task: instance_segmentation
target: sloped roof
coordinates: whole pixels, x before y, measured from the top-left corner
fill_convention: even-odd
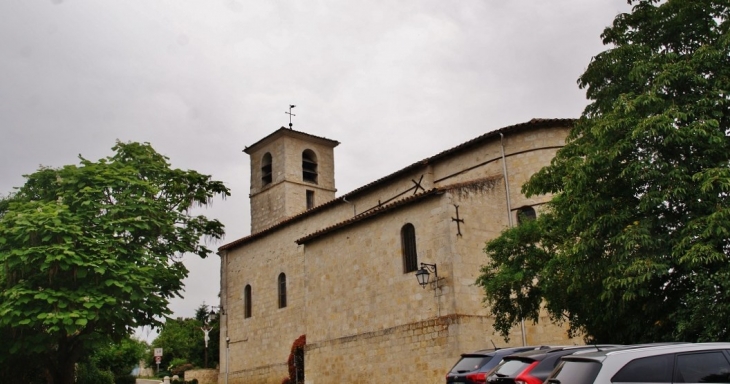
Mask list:
[[[366,220],[373,217],[400,207],[406,205],[419,201],[431,196],[443,194],[443,189],[435,188],[424,192],[402,199],[396,201],[392,203],[380,206],[341,222],[335,224],[312,233],[296,240],[296,243],[301,245],[332,232],[358,222]]]
[[[251,145],[246,147],[243,152],[250,154],[259,147],[274,140],[275,139],[280,136],[289,136],[301,139],[317,142],[328,146],[335,147],[341,143],[337,141],[326,138],[309,134],[304,132],[294,130],[290,128],[282,127]]]
[[[498,177],[493,176],[445,186],[441,187],[437,187],[399,200],[370,209],[354,217],[324,228],[296,240],[296,244],[305,244],[310,241],[353,224],[413,203],[421,201],[429,197],[439,195],[449,191],[483,183],[489,181],[495,181],[501,179],[501,175]]]
[[[466,142],[410,165],[386,176],[364,185],[346,194],[287,219],[258,232],[231,242],[219,247],[219,251],[233,249],[274,232],[279,229],[310,216],[344,200],[369,191],[387,182],[424,166],[449,157],[462,151],[482,144],[502,134],[519,132],[538,128],[568,126],[572,126],[577,119],[555,118],[551,119],[535,118],[527,122],[504,127],[484,134]],[[248,150],[257,145],[281,130],[292,131],[283,127],[246,149]],[[310,235],[297,240],[297,243],[310,240],[309,236],[325,231],[325,228]],[[402,201],[401,200],[374,210],[378,212],[384,207],[389,207]],[[302,132],[294,131],[305,135],[312,136]],[[434,193],[439,190],[432,190],[428,193]],[[356,216],[349,220],[354,220],[359,217]],[[320,138],[320,139],[332,141],[328,139]],[[415,195],[420,196],[426,193]]]

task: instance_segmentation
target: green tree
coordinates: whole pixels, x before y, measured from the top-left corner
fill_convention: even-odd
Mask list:
[[[169,298],[180,295],[188,272],[180,259],[185,252],[205,257],[212,252],[201,242],[201,238],[220,239],[224,232],[220,222],[191,214],[191,207],[208,205],[215,196],[226,196],[230,193],[223,184],[197,172],[171,168],[167,157],[160,155],[148,144],[118,142],[113,148],[115,155],[93,162],[80,157],[80,166],[69,165],[59,169],[43,168],[26,177],[26,183],[12,195],[0,201],[0,261],[3,265],[3,289],[0,295],[0,329],[4,330],[0,366],[20,358],[29,361],[40,361],[45,368],[48,383],[60,384],[73,383],[74,364],[80,359],[86,345],[105,336],[117,342],[129,335],[134,328],[144,326],[159,327],[164,317],[170,315]]]
[[[200,329],[203,325],[199,320],[188,318],[167,319],[160,333],[152,342],[152,348],[162,348],[164,353],[160,365],[161,369],[168,370],[173,360],[178,361],[182,361],[195,365],[202,366],[202,359],[198,360],[196,352],[203,343],[203,333]],[[154,364],[154,361],[150,355],[149,363]]]
[[[195,318],[186,318],[168,319],[163,326],[160,333],[152,342],[152,348],[163,348],[163,357],[160,365],[161,369],[168,369],[174,360],[177,362],[182,361],[198,367],[203,367],[205,362],[205,343],[202,328],[205,326],[211,329],[209,335],[210,339],[207,350],[208,358],[208,367],[215,367],[219,360],[219,319],[216,315],[211,322],[208,318],[209,310],[208,305],[203,304],[196,309]],[[156,365],[151,354],[148,358],[151,367]]]
[[[113,342],[109,339],[95,343],[93,348],[89,349],[80,360],[77,370],[77,383],[95,382],[96,377],[102,375],[107,378],[111,378],[115,383],[135,383],[135,378],[130,374],[136,365],[145,357],[149,347],[145,342],[134,339],[130,337],[126,337],[119,342]]]
[[[112,372],[115,378],[121,378],[128,377],[132,371],[146,355],[149,347],[145,342],[128,337],[117,343],[110,341],[96,348],[91,352],[89,360],[99,369]]]
[[[209,329],[209,338],[210,338],[206,352],[205,343],[201,344],[203,349],[198,349],[196,354],[197,358],[194,359],[204,362],[200,367],[205,367],[205,363],[207,360],[207,368],[214,367],[218,364],[219,360],[220,332],[220,321],[219,313],[215,313],[212,308],[203,303],[196,310],[194,318],[206,326],[205,327]]]
[[[476,283],[485,289],[485,300],[497,318],[497,328],[504,334],[521,319],[536,320],[539,307],[543,304],[553,319],[567,321],[572,331],[582,332],[589,341],[626,343],[667,340],[730,340],[726,319],[730,316],[730,89],[730,3],[726,0],[631,0],[632,12],[618,15],[602,35],[603,43],[612,47],[595,57],[578,81],[591,101],[551,164],[533,176],[522,190],[527,195],[554,194],[544,213],[529,227],[512,228],[485,246],[489,259]]]

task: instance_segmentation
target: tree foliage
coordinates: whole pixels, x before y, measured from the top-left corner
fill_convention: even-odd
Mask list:
[[[219,317],[215,317],[212,322],[208,321],[209,307],[203,304],[196,309],[196,318],[186,318],[168,319],[163,326],[160,333],[152,342],[152,348],[163,348],[163,357],[160,365],[161,369],[170,370],[181,363],[188,363],[198,367],[204,367],[205,361],[205,349],[204,334],[201,328],[206,327],[210,329],[209,335],[210,339],[208,344],[207,353],[208,367],[215,367],[219,361],[219,340],[220,330]],[[150,366],[156,367],[151,354],[148,358]]]
[[[97,347],[90,351],[89,360],[93,362],[100,369],[112,372],[116,378],[118,377],[130,375],[132,371],[139,363],[149,349],[148,345],[144,342],[128,337],[119,342],[115,343],[110,341]]]
[[[172,314],[168,308],[169,299],[180,294],[188,272],[180,259],[185,252],[205,257],[212,251],[201,242],[202,238],[217,239],[223,237],[223,225],[218,221],[191,214],[191,207],[208,205],[215,196],[228,196],[228,190],[222,183],[197,172],[171,168],[167,157],[160,155],[148,144],[118,142],[113,148],[115,155],[93,162],[80,157],[80,165],[69,165],[59,169],[43,168],[28,176],[25,184],[9,197],[0,201],[0,261],[3,265],[3,289],[0,295],[0,329],[5,330],[0,365],[18,357],[40,360],[47,369],[48,383],[72,383],[74,364],[80,358],[85,344],[100,339],[99,334],[118,342],[140,326],[160,326],[164,317]]]
[[[118,342],[113,342],[109,340],[102,341],[95,343],[93,348],[87,350],[77,366],[77,383],[83,384],[99,381],[108,381],[110,378],[113,383],[129,382],[134,383],[135,379],[131,374],[133,369],[137,366],[142,358],[144,358],[149,347],[145,342],[128,337]],[[100,376],[104,378],[99,380]]]
[[[531,227],[509,229],[485,248],[491,259],[483,268],[477,284],[484,288],[499,330],[504,334],[520,319],[536,319],[539,306],[544,304],[553,319],[567,321],[573,331],[582,332],[588,340],[627,343],[664,340],[730,340],[730,330],[726,320],[730,315],[730,109],[730,3],[726,0],[632,0],[632,13],[620,14],[601,36],[609,49],[596,56],[578,81],[591,101],[551,164],[533,176],[523,188],[525,195],[554,194],[545,211]]]

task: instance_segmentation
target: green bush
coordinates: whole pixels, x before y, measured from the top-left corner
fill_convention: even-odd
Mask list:
[[[188,363],[184,363],[186,364],[177,365],[170,369],[170,370],[173,375],[177,375],[184,378],[184,374],[186,371],[194,368],[193,364]]]
[[[181,380],[173,380],[172,379],[171,384],[198,384],[198,380],[197,379],[193,379],[189,381]]]
[[[163,378],[166,376],[172,377],[171,372],[162,370],[157,373],[154,375],[158,378]]]
[[[97,367],[91,364],[79,364],[77,374],[77,384],[115,384],[114,377],[112,372],[99,370]]]

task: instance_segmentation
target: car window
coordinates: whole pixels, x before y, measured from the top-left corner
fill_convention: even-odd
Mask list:
[[[553,384],[574,384],[593,383],[601,368],[601,363],[594,361],[579,361],[562,361],[548,379],[548,383]]]
[[[680,383],[730,383],[730,365],[724,355],[721,351],[711,352],[687,354],[681,354],[677,356],[677,368],[675,382]]]
[[[497,350],[494,355],[489,357],[489,360],[485,361],[479,370],[479,372],[489,372],[502,362],[504,356],[512,354],[532,350],[536,349],[533,347],[524,347],[522,348],[512,348],[504,350]]]
[[[485,363],[493,358],[490,356],[463,356],[451,370],[451,372],[456,372],[460,373],[469,372],[477,369],[481,367]]]
[[[496,368],[493,374],[494,375],[502,377],[514,377],[521,372],[528,366],[530,365],[530,362],[519,360],[505,360]]]
[[[667,383],[671,382],[673,367],[673,354],[662,355],[635,359],[626,364],[619,372],[614,375],[611,381],[615,383],[628,382],[640,382]]]

